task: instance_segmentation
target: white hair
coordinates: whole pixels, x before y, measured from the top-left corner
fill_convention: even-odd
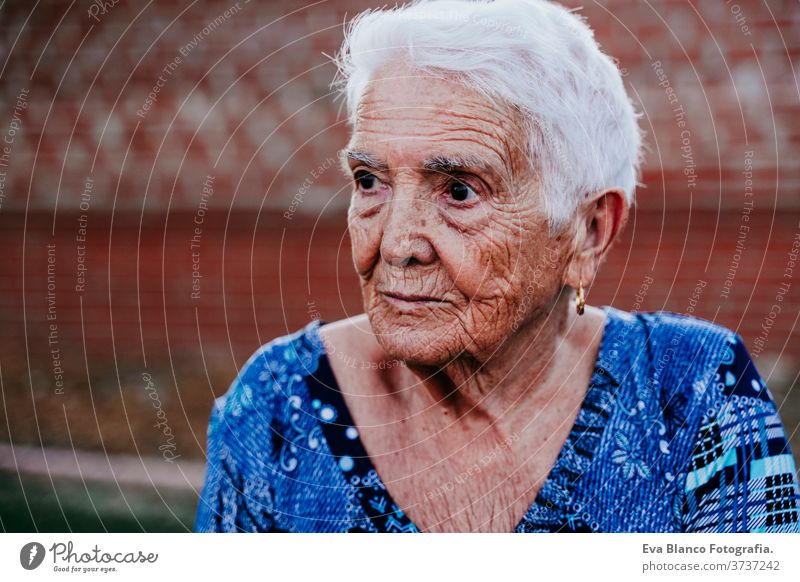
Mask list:
[[[358,105],[376,70],[385,65],[403,64],[422,73],[449,77],[494,100],[519,109],[524,116],[529,158],[540,179],[550,224],[555,227],[569,220],[583,197],[607,188],[619,188],[632,204],[641,157],[641,137],[636,112],[625,91],[620,72],[610,57],[602,53],[590,28],[581,17],[556,4],[545,0],[420,0],[392,9],[368,10],[357,15],[346,28],[345,39],[335,60],[340,72],[334,82],[345,98],[351,125],[355,123]]]

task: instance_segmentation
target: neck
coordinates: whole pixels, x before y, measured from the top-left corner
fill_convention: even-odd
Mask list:
[[[554,305],[532,316],[528,322],[513,334],[488,358],[480,362],[468,354],[456,359],[443,368],[436,370],[409,366],[409,370],[416,376],[415,383],[425,389],[412,391],[413,397],[423,399],[418,404],[429,410],[432,406],[454,412],[458,417],[466,415],[497,422],[502,419],[504,423],[512,420],[514,410],[527,410],[529,417],[531,408],[523,404],[540,401],[540,406],[549,401],[553,391],[563,385],[571,371],[577,370],[575,339],[592,335],[585,333],[583,317],[579,321],[567,294],[560,294]]]

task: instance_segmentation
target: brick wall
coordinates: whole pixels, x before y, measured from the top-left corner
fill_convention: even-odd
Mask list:
[[[313,311],[330,320],[360,311],[344,224],[347,184],[330,160],[347,139],[346,126],[327,87],[335,71],[325,55],[338,49],[344,16],[374,5],[370,2],[214,2],[196,3],[98,3],[10,2],[1,8],[0,103],[0,249],[0,372],[11,431],[23,440],[84,444],[122,450],[158,450],[148,401],[142,397],[143,373],[155,377],[171,423],[187,454],[200,450],[209,403],[258,344],[305,324]],[[800,236],[798,70],[800,15],[796,1],[614,1],[581,3],[605,50],[618,59],[631,94],[642,113],[649,151],[636,211],[589,298],[625,309],[690,311],[728,326],[744,335],[763,373],[791,386],[800,362],[797,269],[791,254]]]

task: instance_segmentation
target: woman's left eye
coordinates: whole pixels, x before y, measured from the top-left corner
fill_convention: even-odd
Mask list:
[[[448,188],[448,195],[455,201],[461,203],[470,202],[478,198],[478,196],[474,189],[464,182],[458,181],[452,181]]]

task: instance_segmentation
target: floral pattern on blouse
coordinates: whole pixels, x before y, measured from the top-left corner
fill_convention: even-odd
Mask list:
[[[797,532],[799,497],[796,470],[774,401],[737,334],[699,319],[666,313],[632,315],[606,306],[607,323],[594,371],[577,418],[541,490],[513,531],[524,532]],[[418,528],[392,498],[368,456],[336,382],[318,332],[321,323],[316,320],[297,333],[271,341],[251,357],[225,395],[216,400],[209,423],[206,479],[197,513],[197,532],[271,531],[276,532],[418,532]]]

